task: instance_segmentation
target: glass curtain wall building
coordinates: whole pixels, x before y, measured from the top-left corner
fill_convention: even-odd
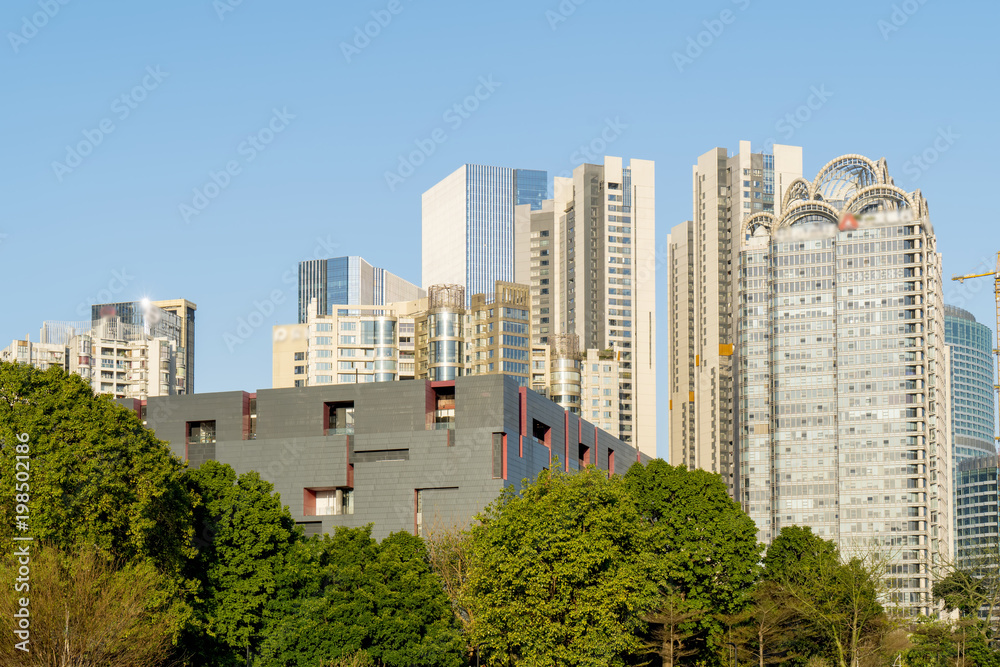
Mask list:
[[[996,417],[993,358],[993,331],[987,326],[978,322],[970,312],[961,308],[945,305],[945,339],[951,352],[952,442],[954,460],[956,464],[967,459],[995,454]]]
[[[813,181],[798,179],[789,184],[779,215],[761,212],[745,219],[739,236],[737,338],[735,353],[739,488],[742,507],[757,524],[759,540],[770,543],[786,525],[810,526],[821,538],[834,540],[845,554],[877,547],[892,555],[890,600],[908,613],[930,613],[934,605],[931,594],[935,565],[949,559],[951,548],[950,388],[945,345],[940,258],[924,198],[894,186],[884,161],[849,154],[827,164]]]
[[[424,290],[382,268],[375,267],[359,256],[345,256],[335,258],[301,261],[299,265],[298,298],[298,322],[304,324],[307,320],[309,302],[314,299],[318,302],[318,315],[328,315],[332,305],[383,305],[389,303],[415,300],[426,296]]]
[[[466,164],[422,194],[422,285],[453,284],[465,286],[467,307],[472,294],[491,292],[496,281],[512,282],[514,278],[514,206],[525,204],[536,210],[547,196],[547,172],[480,165]]]

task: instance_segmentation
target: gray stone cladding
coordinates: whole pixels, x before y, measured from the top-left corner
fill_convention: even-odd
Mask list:
[[[211,459],[229,464],[239,473],[256,471],[273,485],[297,522],[310,534],[333,531],[336,526],[358,527],[373,523],[373,536],[380,539],[395,531],[427,533],[440,528],[468,525],[479,511],[495,499],[505,485],[520,489],[522,479],[535,477],[550,464],[578,471],[582,446],[589,449],[589,462],[609,470],[609,452],[613,452],[615,473],[624,474],[637,459],[637,450],[529,389],[520,389],[514,379],[500,374],[460,378],[452,383],[431,383],[423,380],[262,390],[256,393],[256,434],[250,433],[249,394],[240,391],[148,398],[146,425],[193,467]],[[308,490],[350,490],[353,514],[306,515]],[[353,433],[324,434],[327,403],[354,403]],[[435,391],[453,384],[455,396],[454,428],[440,428],[433,421]],[[216,442],[203,444],[185,444],[188,422],[215,420]],[[506,434],[506,472],[494,469],[494,434]],[[541,435],[547,426],[550,449],[534,436],[536,421]],[[417,520],[417,496],[421,505],[420,526]]]

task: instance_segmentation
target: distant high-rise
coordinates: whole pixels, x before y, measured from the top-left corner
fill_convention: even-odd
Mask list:
[[[575,168],[572,178],[554,178],[554,198],[535,208],[517,206],[515,226],[515,282],[531,285],[533,344],[559,347],[563,335],[572,334],[581,357],[581,384],[586,393],[579,398],[580,414],[587,419],[611,426],[611,432],[653,457],[656,453],[656,416],[655,277],[656,273],[654,165],[653,161],[606,156],[603,164],[583,164]],[[614,371],[618,377],[614,387],[599,386],[597,374]]]
[[[693,168],[693,219],[673,227],[667,241],[668,331],[668,369],[670,462],[721,474],[735,498],[734,373],[732,354],[736,340],[732,271],[738,260],[740,223],[749,215],[774,212],[779,208],[782,195],[793,180],[802,176],[802,148],[794,146],[773,145],[773,153],[751,153],[750,142],[741,140],[738,153],[729,157],[725,148],[717,148],[700,156]]]
[[[384,269],[373,266],[359,256],[345,256],[336,258],[309,260],[299,262],[298,299],[298,320],[300,324],[307,321],[309,302],[314,299],[318,302],[318,315],[329,315],[331,305],[381,305],[394,302],[415,300],[426,296],[424,290]]]
[[[547,172],[540,171],[465,164],[422,194],[422,285],[426,287],[433,284],[456,284],[464,286],[468,305],[472,294],[489,293],[497,280],[509,282],[514,281],[514,221],[515,205],[526,205],[538,210],[547,195]]]
[[[891,557],[888,600],[914,613],[929,614],[935,607],[931,592],[937,567],[950,561],[952,520],[949,375],[940,259],[926,201],[919,191],[909,193],[894,185],[884,161],[846,154],[824,165],[814,180],[797,179],[788,184],[774,213],[761,211],[745,218],[731,240],[738,253],[734,266],[736,317],[734,367],[737,495],[745,512],[756,522],[760,541],[770,543],[786,525],[808,526],[822,538],[834,540],[846,555],[878,547]]]
[[[144,299],[138,301],[98,304],[92,305],[91,310],[92,327],[96,329],[99,322],[111,318],[118,318],[122,324],[138,326],[144,329],[149,336],[166,338],[183,352],[184,358],[182,366],[185,370],[183,391],[189,394],[194,393],[195,343],[195,320],[196,304],[185,299],[152,301]]]
[[[185,299],[177,299],[175,300],[165,300],[151,301],[152,305],[174,314],[181,318],[180,345],[184,347],[186,356],[186,394],[195,394],[194,386],[195,378],[195,313],[197,309],[197,305]]]
[[[976,321],[975,317],[964,309],[945,305],[945,339],[951,354],[951,385],[952,407],[951,418],[953,455],[955,464],[967,459],[996,454],[996,416],[994,396],[993,333],[989,327]]]

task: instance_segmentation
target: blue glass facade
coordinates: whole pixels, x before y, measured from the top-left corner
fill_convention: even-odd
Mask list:
[[[954,463],[975,457],[995,454],[995,424],[994,371],[992,354],[993,342],[993,333],[989,327],[976,321],[972,314],[960,308],[945,306],[945,341],[951,351],[951,396],[952,400],[951,427]]]
[[[533,210],[540,209],[542,201],[547,198],[547,172],[478,165],[466,165],[466,306],[470,303],[471,295],[481,293],[487,294],[492,291],[496,280],[513,281],[514,259],[514,205],[529,204]]]
[[[544,200],[548,198],[547,181],[547,171],[516,169],[514,173],[515,195],[515,203],[518,205],[529,204],[532,210],[540,210]]]
[[[409,300],[418,297],[419,288],[369,263],[359,256],[345,256],[335,258],[301,261],[299,265],[298,322],[306,323],[309,301],[317,299],[319,316],[330,314],[332,305],[381,305],[394,300]],[[387,287],[390,277],[398,291],[403,293],[391,294]]]

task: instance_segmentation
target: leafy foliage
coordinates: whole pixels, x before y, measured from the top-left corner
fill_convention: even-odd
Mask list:
[[[620,665],[643,648],[640,635],[646,628],[640,616],[654,607],[656,591],[652,581],[653,565],[644,541],[645,535],[636,507],[619,478],[608,479],[604,472],[590,468],[575,474],[546,470],[517,494],[510,488],[480,515],[481,524],[472,528],[471,567],[466,594],[472,620],[470,641],[489,665],[529,664],[548,665],[585,664]]]
[[[187,574],[202,584],[196,605],[196,624],[186,633],[184,645],[199,665],[243,664],[242,658],[258,641],[266,604],[276,593],[280,573],[286,566],[287,555],[298,536],[294,521],[270,483],[263,481],[255,471],[238,475],[229,465],[208,461],[199,468],[187,470],[186,479],[192,491],[201,501],[195,511],[195,525],[200,527],[196,543],[200,548],[196,557],[188,563]]]
[[[166,598],[163,591],[171,584],[149,561],[116,564],[88,547],[62,553],[52,545],[39,549],[31,548],[30,576],[25,578],[29,589],[16,593],[13,586],[5,585],[0,593],[0,628],[5,639],[0,644],[0,664],[39,667],[70,665],[77,667],[156,667],[165,663],[172,649],[171,638],[183,612],[183,606]],[[21,608],[15,601],[26,597],[30,614],[30,634],[25,652],[16,647],[14,614]],[[9,552],[0,564],[0,582],[13,582],[17,576],[19,561]]]
[[[125,561],[150,559],[164,573],[178,578],[186,562],[192,555],[192,499],[182,480],[183,463],[139,421],[137,415],[104,396],[95,396],[84,380],[52,366],[44,372],[27,365],[0,362],[0,522],[11,527],[15,520],[15,434],[26,433],[30,439],[30,532],[37,539],[67,549],[93,544],[103,553]]]
[[[683,466],[672,466],[661,460],[653,460],[646,465],[634,464],[623,479],[624,486],[634,501],[646,526],[646,548],[654,559],[656,580],[663,591],[664,603],[674,617],[681,612],[686,619],[677,628],[701,646],[719,647],[724,628],[719,615],[736,613],[745,606],[748,594],[758,577],[761,547],[756,540],[756,525],[730,497],[720,476],[701,470],[688,470]]]
[[[464,646],[448,599],[439,580],[431,570],[422,540],[407,533],[393,533],[380,544],[371,538],[371,526],[356,529],[338,528],[333,536],[316,537],[297,545],[290,555],[289,566],[279,579],[279,596],[269,607],[259,665],[311,666],[337,659],[346,659],[360,652],[383,665],[461,665]]]

